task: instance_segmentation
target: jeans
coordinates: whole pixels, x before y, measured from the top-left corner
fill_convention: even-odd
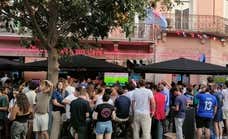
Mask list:
[[[138,139],[140,138],[139,135],[140,128],[142,128],[142,132],[143,134],[142,139],[151,139],[150,133],[151,131],[151,118],[149,114],[141,114],[137,113],[134,115],[133,124],[133,137],[134,139]]]
[[[23,123],[22,123],[15,121],[14,121],[11,127],[11,139],[26,139],[27,129],[28,131],[28,124],[27,122]]]
[[[162,123],[163,121],[155,119],[153,119],[152,126],[152,138],[155,139],[163,139],[163,128]]]
[[[184,121],[184,118],[176,118],[175,116],[175,120],[176,132],[176,139],[183,139],[183,133],[182,129]]]
[[[216,136],[213,122],[211,122],[210,131],[210,139],[216,139]]]

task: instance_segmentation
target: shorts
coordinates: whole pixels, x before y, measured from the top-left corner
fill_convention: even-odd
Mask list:
[[[44,114],[41,114],[35,113],[33,123],[33,130],[34,132],[47,131],[48,129],[49,117],[48,113]]]
[[[219,122],[223,121],[223,111],[222,110],[218,110],[215,115],[214,120],[215,122]]]
[[[226,110],[224,110],[223,113],[223,119],[228,119],[228,111]]]
[[[105,134],[112,133],[113,129],[112,126],[112,122],[111,121],[107,121],[105,122],[97,122],[96,124],[96,128],[95,130],[96,134],[99,134],[97,135],[101,134]]]
[[[196,127],[199,128],[203,128],[204,127],[209,129],[211,124],[212,119],[203,117],[196,116]]]
[[[26,122],[22,123],[17,121],[14,121],[11,126],[10,132],[11,138],[12,139],[26,138],[27,133],[28,129],[28,123]]]

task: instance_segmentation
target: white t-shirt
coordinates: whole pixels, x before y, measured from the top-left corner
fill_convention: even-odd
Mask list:
[[[133,92],[137,89],[133,89],[135,90],[128,91],[125,95],[126,96],[132,101]]]
[[[69,95],[74,93],[75,91],[75,87],[69,85],[66,87],[66,91],[70,94]]]
[[[36,94],[34,90],[30,90],[24,94],[27,96],[27,97],[31,106],[34,106],[32,105],[36,104]]]
[[[15,105],[16,101],[15,97],[14,99],[11,99],[9,103],[9,108],[8,109],[14,108],[12,107]],[[10,118],[11,112],[9,112],[8,115],[8,120]]]
[[[102,95],[98,96],[95,106],[96,104],[96,106],[103,103],[102,97],[104,96]],[[114,106],[114,101],[113,103],[112,99],[109,99],[108,103]]]
[[[144,114],[150,114],[150,101],[152,97],[153,99],[153,94],[151,90],[144,88],[146,87],[142,87],[138,89],[136,89],[133,91],[132,100],[133,101],[135,101],[135,108],[134,106],[135,110],[134,109],[135,113]]]
[[[228,88],[225,89],[224,90],[223,88],[222,93],[224,97],[224,101],[223,110],[228,111]]]
[[[1,78],[2,86],[4,86],[6,80],[10,78],[6,76]]]
[[[25,87],[22,89],[22,93],[27,93],[29,91],[29,87]]]
[[[71,117],[70,108],[70,104],[66,104],[66,115],[67,119],[70,119]],[[69,95],[65,98],[63,99],[66,100],[67,100],[71,102],[76,99],[78,98],[76,97],[73,93]]]

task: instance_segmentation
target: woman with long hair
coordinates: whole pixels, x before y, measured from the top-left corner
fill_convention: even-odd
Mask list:
[[[114,106],[108,103],[109,99],[110,99],[110,95],[106,93],[102,96],[103,103],[97,105],[93,113],[93,119],[96,120],[95,133],[96,131],[96,139],[103,139],[103,136],[105,136],[105,139],[111,139],[112,131],[113,131],[112,124],[112,119],[115,119],[115,110]]]
[[[89,98],[88,97],[89,103],[91,108],[94,108],[95,107],[96,97],[96,93],[95,88],[93,84],[89,84],[86,89],[87,91],[88,96]]]
[[[16,97],[16,102],[12,109],[11,113],[9,117],[10,120],[13,121],[11,128],[11,139],[26,139],[27,130],[28,124],[28,120],[31,119],[32,115],[32,110],[29,103],[28,99],[24,93],[19,93]]]

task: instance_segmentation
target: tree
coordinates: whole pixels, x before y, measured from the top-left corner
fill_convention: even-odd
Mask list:
[[[59,52],[64,48],[74,48],[79,46],[79,40],[87,38],[90,36],[104,38],[112,28],[119,26],[123,28],[126,32],[126,35],[130,33],[134,21],[134,17],[136,13],[143,15],[145,8],[149,5],[148,0],[1,0],[0,5],[0,15],[4,18],[8,20],[12,19],[16,22],[19,23],[22,28],[25,27],[32,31],[32,35],[34,40],[39,40],[40,44],[38,47],[42,49],[47,50],[48,56],[48,79],[56,85],[58,78],[58,71],[59,63],[58,65]]]

